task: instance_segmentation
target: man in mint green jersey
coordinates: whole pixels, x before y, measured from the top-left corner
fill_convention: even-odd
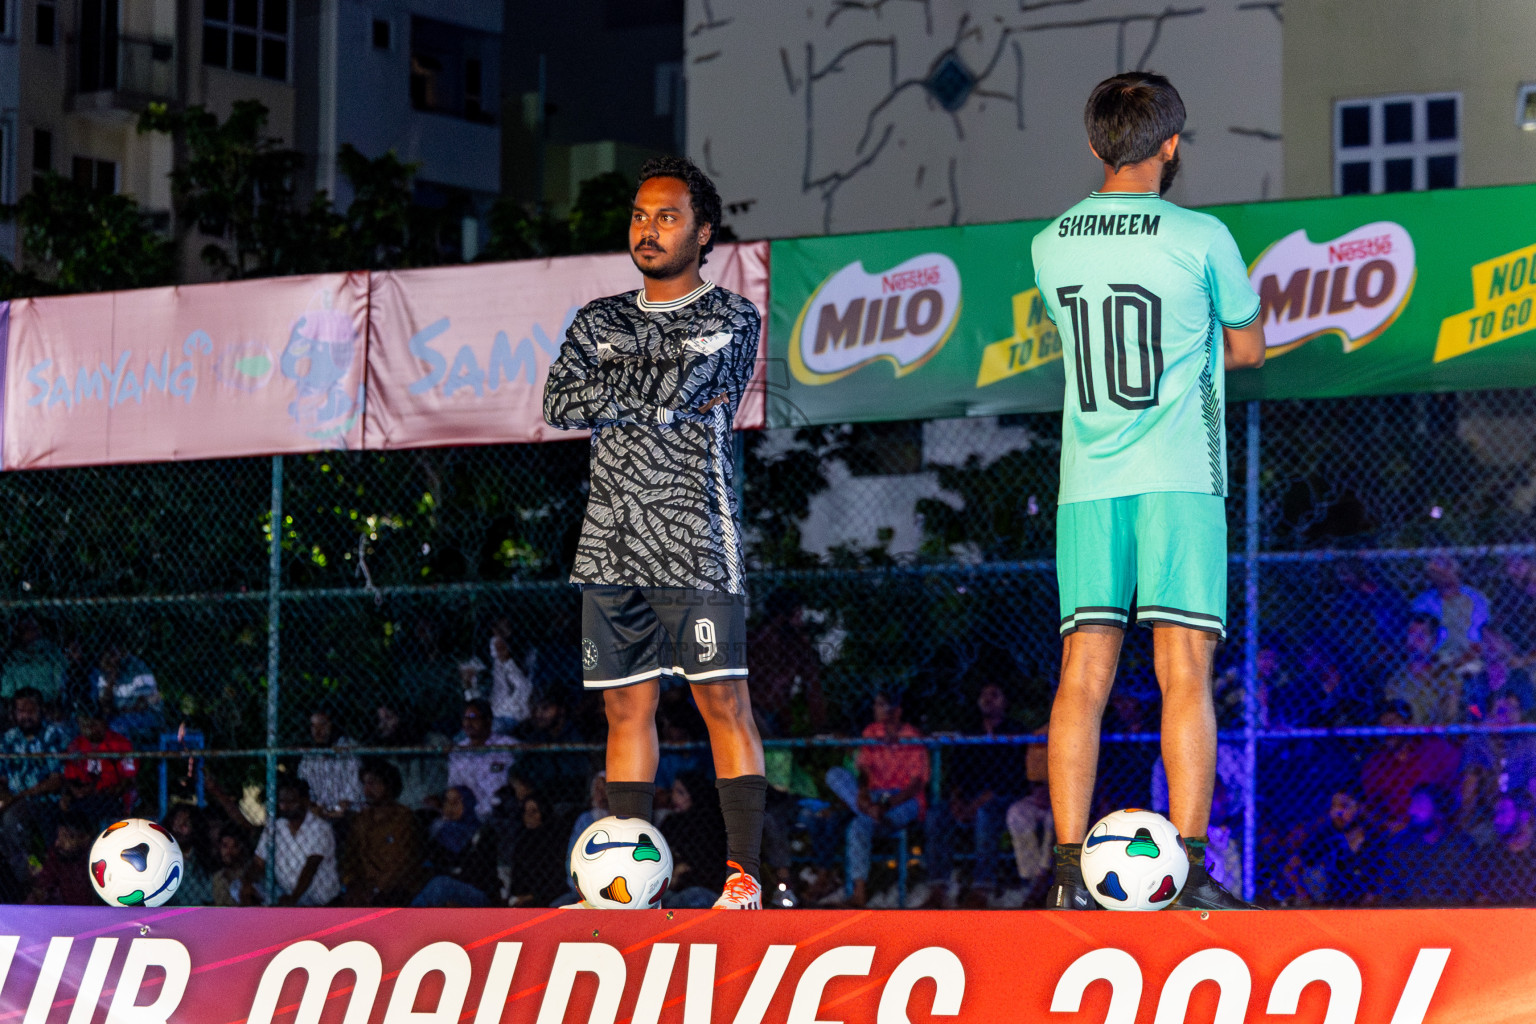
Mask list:
[[[1133,619],[1153,628],[1155,672],[1163,695],[1162,751],[1168,775],[1171,819],[1185,840],[1191,872],[1174,905],[1195,909],[1250,909],[1207,875],[1203,859],[1215,776],[1216,732],[1210,676],[1215,645],[1225,634],[1226,592],[1224,370],[1259,367],[1265,359],[1260,306],[1233,238],[1219,221],[1162,200],[1178,164],[1185,109],[1176,89],[1162,76],[1134,71],[1102,81],[1090,96],[1084,116],[1093,153],[1104,163],[1104,185],[1036,235],[1032,249],[1037,285],[1062,338],[1066,377],[1057,550],[1064,660],[1049,731],[1049,785],[1058,841],[1049,908],[1091,909],[1097,906],[1079,868],[1095,779],[1102,719],[1126,629]]]

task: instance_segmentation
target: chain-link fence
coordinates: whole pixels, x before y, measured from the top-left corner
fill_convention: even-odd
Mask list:
[[[177,819],[207,878],[198,898],[274,899],[297,878],[292,863],[249,874],[259,826],[280,810],[280,780],[300,778],[334,838],[340,899],[403,901],[445,873],[496,899],[560,900],[570,828],[591,810],[605,729],[601,701],[580,691],[578,594],[565,583],[585,500],[586,444],[575,442],[10,473],[0,477],[8,514],[0,532],[9,643],[0,668],[0,693],[16,700],[5,743],[7,781],[0,899],[24,899],[52,857],[58,820],[125,809]],[[1210,864],[1233,887],[1275,904],[1536,903],[1532,829],[1536,640],[1536,392],[1502,391],[1235,406],[1229,413],[1229,640],[1218,650],[1217,699],[1222,736]],[[1043,888],[1051,836],[1042,747],[1060,648],[1053,554],[1060,417],[1046,415],[813,427],[741,435],[743,508],[751,543],[749,659],[772,785],[765,857],[779,900],[1032,906]],[[1149,630],[1130,631],[1108,713],[1096,809],[1165,803]],[[669,839],[695,862],[723,862],[704,726],[683,687],[663,695],[660,802],[673,817]],[[902,719],[926,739],[921,762],[878,766],[925,777],[915,806],[870,827],[849,809],[841,771],[872,767],[848,741],[870,727],[876,695],[900,698]],[[364,763],[398,782],[406,816],[391,820],[358,776]],[[77,747],[54,790],[43,754],[68,741]],[[398,826],[414,855],[379,863]],[[466,892],[438,882],[428,899],[462,903]],[[330,877],[308,881],[310,902],[331,891]],[[100,766],[135,763],[131,782]]]

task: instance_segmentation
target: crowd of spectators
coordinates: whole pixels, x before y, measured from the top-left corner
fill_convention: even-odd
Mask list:
[[[313,706],[303,721],[303,756],[284,759],[273,821],[265,821],[259,787],[205,765],[208,801],[158,808],[132,753],[155,748],[176,724],[149,664],[118,644],[86,657],[78,641],[55,645],[35,618],[18,619],[0,677],[6,712],[0,743],[0,901],[94,902],[81,865],[102,823],[131,814],[158,816],[182,841],[188,868],[177,902],[231,905],[547,906],[571,901],[568,852],[580,830],[606,813],[602,721],[579,689],[577,654],[552,638],[518,647],[514,621],[497,617],[480,649],[458,658],[445,652],[437,625],[418,615],[403,633],[400,677],[376,693],[366,715],[337,695]],[[1316,596],[1317,628],[1300,636],[1262,635],[1253,702],[1242,685],[1241,644],[1227,644],[1216,682],[1217,719],[1224,730],[1242,730],[1250,710],[1266,735],[1256,780],[1259,863],[1254,881],[1262,901],[1279,905],[1536,904],[1536,734],[1518,730],[1536,711],[1536,563],[1511,557],[1487,593],[1466,583],[1454,559],[1430,558],[1421,588],[1398,589],[1363,561],[1338,562]],[[1045,709],[1017,662],[1001,649],[957,659],[946,688],[881,685],[850,695],[836,669],[836,644],[794,591],[775,591],[759,611],[748,648],[759,729],[766,738],[823,737],[821,746],[769,747],[764,883],[770,905],[889,905],[897,863],[914,868],[913,902],[929,907],[1034,905],[1048,880],[1053,830],[1045,768]],[[685,686],[664,687],[658,718],[657,821],[677,864],[669,906],[709,905],[724,876],[723,833],[702,722]],[[1158,738],[1159,694],[1148,667],[1128,653],[1109,703],[1095,813],[1132,805],[1167,810]],[[1233,890],[1243,887],[1245,761],[1239,741],[1220,744],[1208,855],[1211,874]],[[1390,734],[1327,735],[1326,729],[1391,726]],[[866,746],[835,746],[845,736],[861,736]]]

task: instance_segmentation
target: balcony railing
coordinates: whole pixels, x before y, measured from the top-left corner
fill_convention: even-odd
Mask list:
[[[77,105],[95,108],[136,108],[155,100],[176,100],[178,96],[174,41],[124,35],[106,37],[85,35],[78,40],[76,52],[78,61]]]

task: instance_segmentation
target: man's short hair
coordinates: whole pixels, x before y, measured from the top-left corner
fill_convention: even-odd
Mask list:
[[[279,793],[285,790],[292,792],[298,796],[306,803],[310,802],[311,790],[309,782],[301,777],[292,776],[283,778],[278,784],[277,789]]]
[[[403,790],[403,782],[400,770],[393,762],[381,757],[367,757],[362,760],[359,772],[360,781],[364,776],[373,775],[383,783],[389,800],[398,800]]]
[[[704,264],[719,235],[722,217],[722,202],[716,187],[706,174],[687,158],[676,156],[659,156],[647,160],[640,169],[637,188],[652,178],[668,177],[680,180],[687,186],[697,227],[709,224],[711,229],[709,241],[700,247],[700,266]]]
[[[1106,79],[1094,88],[1087,102],[1084,116],[1090,143],[1102,161],[1116,170],[1147,160],[1156,155],[1165,141],[1184,129],[1186,114],[1182,99],[1167,78],[1148,72],[1128,72]]]
[[[13,707],[15,702],[25,699],[30,700],[40,705],[43,703],[43,696],[40,690],[33,686],[21,686],[13,692],[12,697]]]

